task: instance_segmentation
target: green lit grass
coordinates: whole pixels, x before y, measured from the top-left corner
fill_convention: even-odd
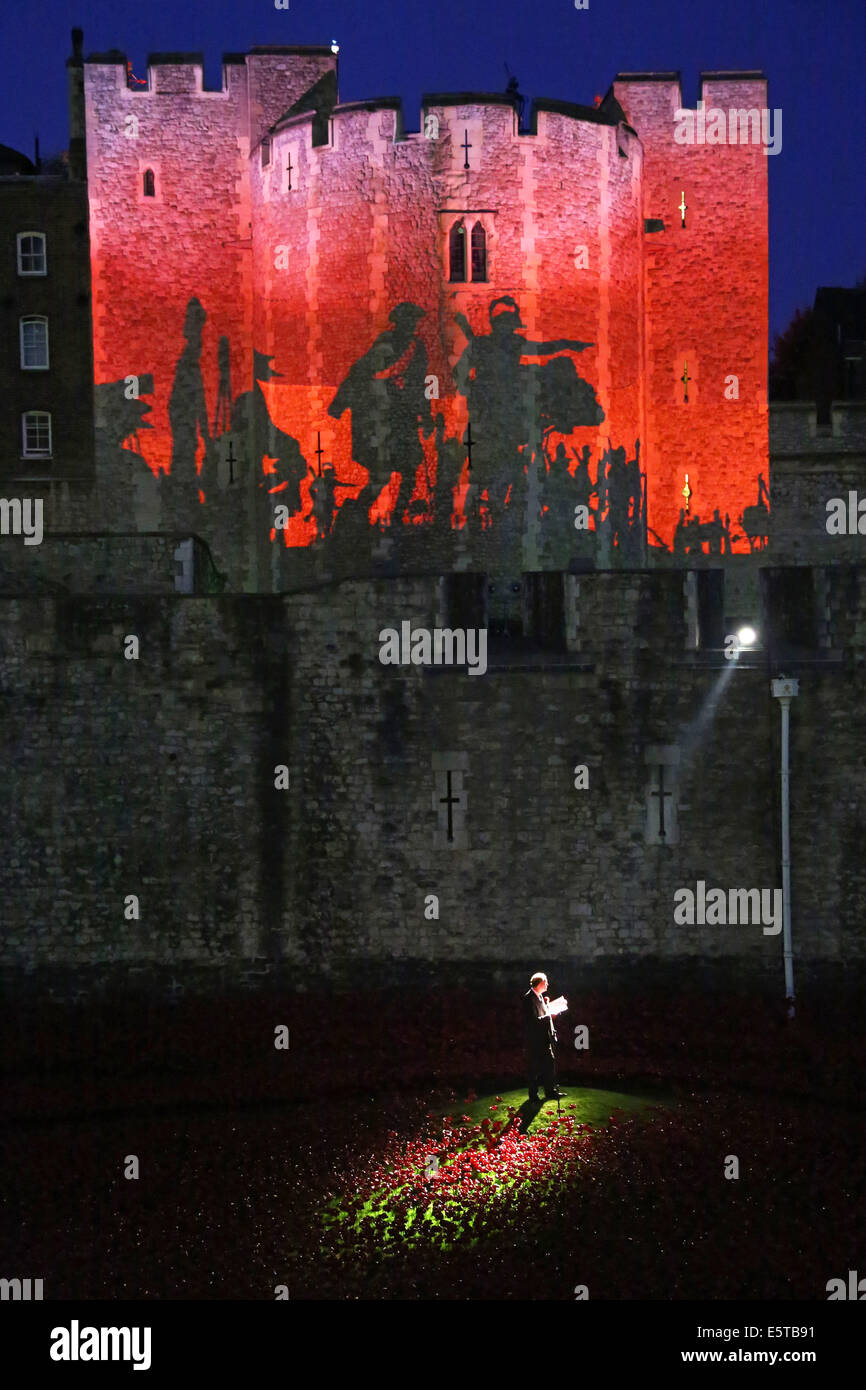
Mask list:
[[[567,1095],[560,1103],[561,1114],[570,1116],[578,1123],[605,1127],[616,1110],[628,1115],[637,1114],[660,1102],[631,1094],[584,1087],[566,1086]],[[485,1095],[471,1102],[457,1101],[448,1106],[436,1107],[435,1113],[444,1117],[450,1115],[459,1126],[477,1125],[485,1118],[501,1118],[507,1115],[509,1105],[519,1110],[527,1101],[527,1093],[524,1087],[516,1090],[498,1092],[494,1095]],[[546,1127],[557,1117],[558,1107],[556,1101],[546,1101],[525,1132],[531,1135]],[[464,1114],[471,1117],[470,1122],[462,1121]],[[501,1095],[501,1101],[496,1101],[496,1095]],[[496,1111],[490,1108],[496,1104]]]
[[[365,1196],[362,1189],[342,1198],[334,1197],[322,1208],[322,1221],[331,1245],[349,1256],[354,1238],[374,1236],[381,1253],[431,1243],[444,1251],[458,1243],[473,1246],[478,1243],[472,1232],[478,1217],[478,1209],[457,1195],[406,1207],[401,1198],[406,1189],[381,1187]],[[554,1122],[560,1113],[574,1120],[576,1124],[602,1128],[609,1125],[612,1117],[619,1120],[645,1115],[647,1111],[667,1102],[623,1092],[569,1086],[558,1110],[556,1101],[545,1101],[524,1132],[529,1139]],[[507,1121],[509,1105],[518,1111],[528,1100],[523,1088],[487,1094],[472,1101],[457,1101],[435,1107],[430,1113],[443,1121],[450,1116],[452,1133],[466,1138],[451,1147],[451,1154],[483,1146],[483,1140],[471,1131],[485,1119]],[[508,1189],[526,1189],[527,1180],[490,1173],[485,1180],[508,1202]],[[540,1199],[552,1192],[561,1178],[554,1172],[549,1178],[532,1182],[533,1198]]]

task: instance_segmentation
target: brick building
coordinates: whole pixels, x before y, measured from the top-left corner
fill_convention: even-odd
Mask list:
[[[90,260],[87,187],[81,170],[68,163],[65,174],[46,173],[24,156],[5,147],[0,148],[0,224],[3,228],[0,279],[2,330],[0,337],[0,442],[0,487],[44,496],[51,491],[58,504],[71,486],[78,495],[90,495],[94,472],[92,330],[90,312]]]

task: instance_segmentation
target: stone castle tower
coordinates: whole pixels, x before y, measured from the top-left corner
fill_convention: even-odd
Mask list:
[[[421,568],[506,573],[644,565],[673,552],[680,509],[720,532],[712,555],[749,549],[735,524],[767,475],[767,160],[760,144],[682,145],[674,139],[681,92],[677,74],[622,74],[595,108],[537,99],[523,129],[510,95],[426,95],[418,133],[406,133],[396,98],[338,104],[336,58],[328,48],[255,48],[245,55],[225,55],[221,90],[204,90],[200,54],[154,54],[143,85],[133,86],[123,54],[96,55],[83,65],[101,511],[120,529],[191,529],[205,538],[230,589],[267,592],[344,574]],[[767,83],[759,74],[709,74],[702,79],[702,101],[723,108],[765,108]]]

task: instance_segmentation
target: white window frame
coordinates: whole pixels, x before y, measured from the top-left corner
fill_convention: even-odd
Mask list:
[[[26,230],[17,234],[16,242],[17,256],[17,272],[19,276],[30,277],[43,277],[47,275],[47,234],[34,230]],[[36,237],[42,240],[42,262],[43,268],[39,270],[25,270],[22,264],[23,256],[22,241],[29,237]]]
[[[52,417],[50,412],[42,411],[27,411],[22,414],[22,457],[26,459],[49,459],[53,458],[52,445]],[[35,417],[40,422],[47,421],[48,443],[47,449],[29,449],[27,441],[27,420]]]
[[[44,315],[25,315],[19,319],[19,329],[20,365],[23,371],[38,371],[49,370],[50,364],[50,355],[48,321],[48,317]],[[25,358],[25,326],[33,323],[44,324],[44,335],[45,361],[36,364],[26,363]]]

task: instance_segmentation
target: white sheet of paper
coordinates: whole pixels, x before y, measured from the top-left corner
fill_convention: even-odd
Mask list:
[[[550,1016],[555,1016],[567,1010],[567,1000],[562,996],[560,996],[548,1004],[548,1012]]]

